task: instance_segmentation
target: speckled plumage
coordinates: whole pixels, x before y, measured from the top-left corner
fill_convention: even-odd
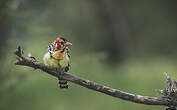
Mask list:
[[[49,45],[48,47],[48,51],[44,56],[43,61],[44,59],[44,64],[49,66],[57,68],[62,71],[65,72],[67,72],[69,70],[70,64],[69,65],[70,61],[70,58],[69,51],[68,47],[67,47],[62,44],[64,46],[58,49],[55,45],[56,41],[55,42]],[[59,79],[60,88],[68,88],[67,81],[62,79]],[[65,38],[63,41],[63,43],[65,39],[66,42],[66,40]]]

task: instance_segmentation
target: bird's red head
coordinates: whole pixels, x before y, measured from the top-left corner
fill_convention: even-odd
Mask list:
[[[54,42],[54,44],[57,50],[59,50],[71,45],[73,44],[69,42],[68,43],[67,39],[66,39],[62,37],[60,37],[56,38],[56,40]]]

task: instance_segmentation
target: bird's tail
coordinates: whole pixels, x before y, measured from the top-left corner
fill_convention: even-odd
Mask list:
[[[63,89],[68,89],[68,87],[67,80],[66,80],[62,78],[58,77],[59,83],[58,83],[60,88]],[[66,67],[65,68],[61,73],[62,75],[65,71],[66,73],[69,69],[69,65]]]
[[[67,81],[68,80],[63,79],[59,79],[59,86],[61,89],[65,89],[63,88],[67,89],[68,88]]]

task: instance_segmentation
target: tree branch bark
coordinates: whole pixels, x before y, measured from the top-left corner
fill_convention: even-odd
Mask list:
[[[167,88],[163,90],[159,90],[159,93],[163,94],[165,96],[161,97],[155,97],[143,96],[129,93],[125,92],[115,89],[102,85],[96,83],[89,80],[83,79],[65,72],[66,73],[60,74],[60,71],[55,68],[49,67],[40,62],[36,61],[35,58],[31,56],[25,57],[23,51],[20,46],[14,51],[14,54],[17,56],[16,65],[21,65],[30,67],[44,71],[44,72],[56,77],[60,77],[66,80],[89,89],[103,93],[111,96],[114,97],[129,101],[141,104],[152,105],[161,105],[168,106],[171,108],[175,108],[177,105],[177,85],[176,81],[172,80],[167,76]]]

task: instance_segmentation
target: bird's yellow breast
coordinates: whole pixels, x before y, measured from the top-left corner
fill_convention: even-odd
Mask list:
[[[61,68],[66,68],[64,67],[68,66],[69,62],[69,57],[68,59],[66,54],[63,58],[64,59],[60,59],[59,62],[59,66],[60,64]]]
[[[52,54],[53,58],[51,58],[49,53],[46,53],[45,57],[44,55],[44,63],[49,66],[63,69],[64,68],[68,66],[69,64],[69,59],[67,54],[65,53],[67,52],[60,53],[62,52],[57,51]]]

